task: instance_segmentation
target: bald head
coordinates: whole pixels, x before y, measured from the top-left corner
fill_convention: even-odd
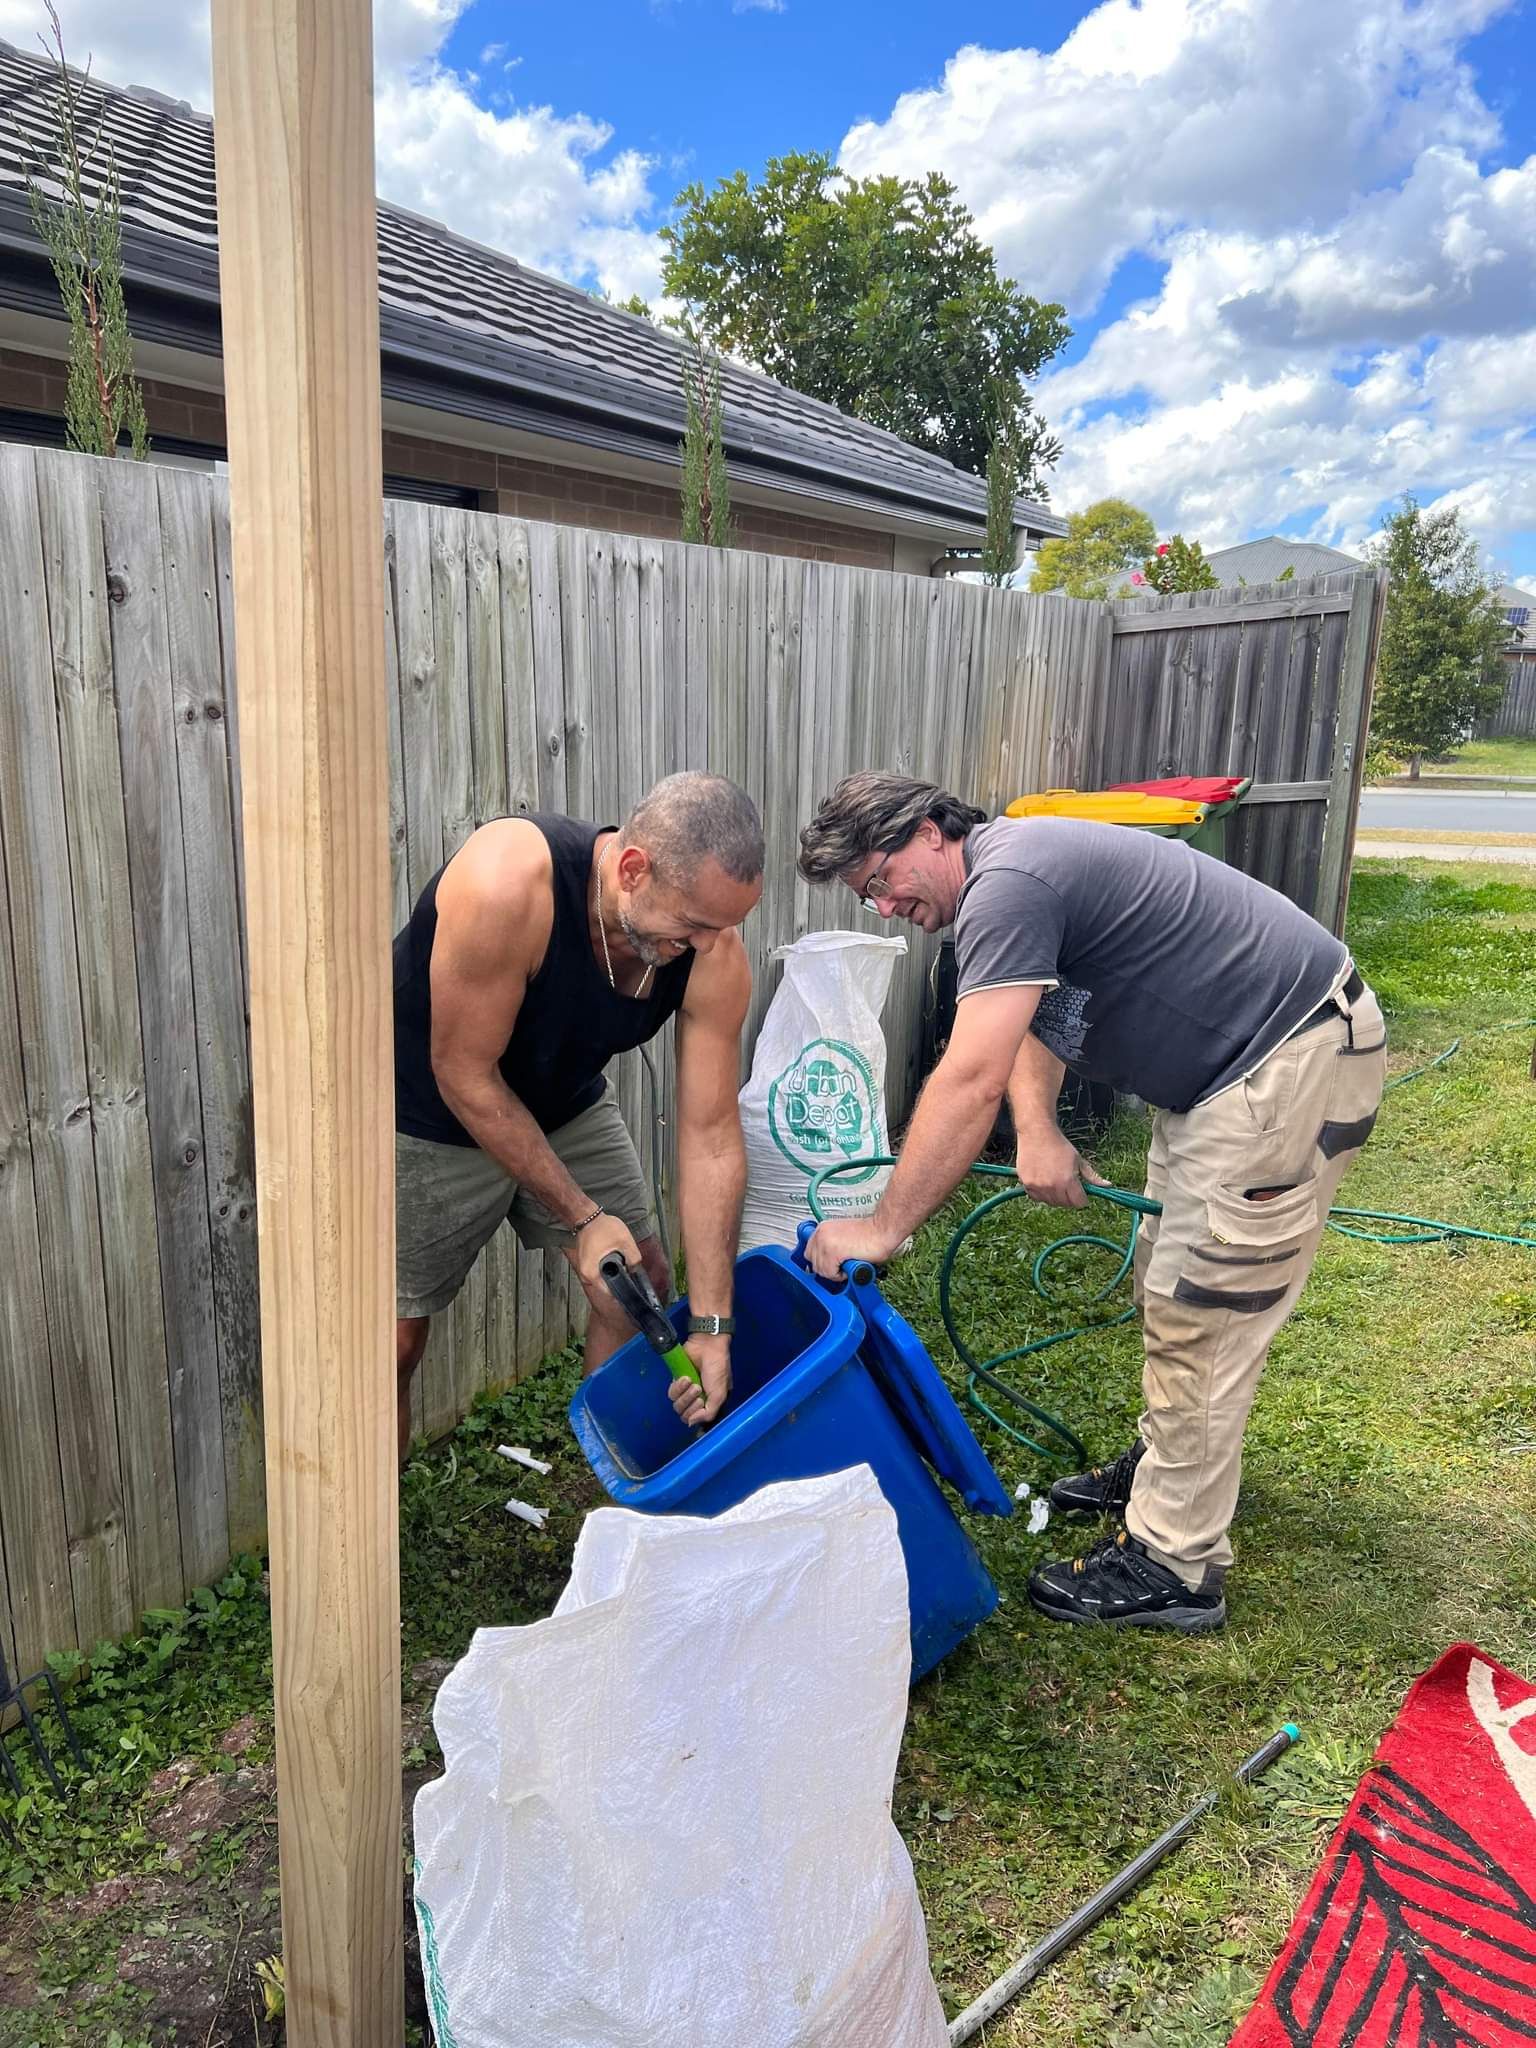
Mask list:
[[[660,878],[679,888],[690,888],[705,863],[712,860],[731,882],[756,884],[763,875],[765,852],[763,828],[757,808],[745,791],[726,778],[700,771],[684,771],[662,779],[634,809],[622,828],[621,844],[644,850]]]

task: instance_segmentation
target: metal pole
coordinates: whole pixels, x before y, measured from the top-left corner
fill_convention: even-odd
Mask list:
[[[1205,1796],[1161,1836],[1139,1854],[1055,1930],[1017,1962],[949,2025],[950,2048],[969,2040],[1020,1991],[1144,1880],[1172,1849],[1185,1839],[1219,1800],[1219,1790]],[[1234,1777],[1243,1784],[1256,1777],[1300,1739],[1299,1729],[1289,1722],[1237,1768]]]

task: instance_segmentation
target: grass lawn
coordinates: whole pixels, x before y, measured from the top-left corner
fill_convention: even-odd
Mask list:
[[[1422,777],[1469,775],[1489,776],[1536,777],[1536,739],[1514,738],[1499,738],[1466,743],[1450,760],[1435,764],[1425,763],[1421,771]]]
[[[915,1692],[894,1807],[917,1867],[937,1981],[954,2011],[1287,1718],[1307,1737],[1254,1792],[1232,1797],[1156,1878],[986,2031],[989,2048],[1218,2048],[1253,1997],[1355,1781],[1413,1677],[1452,1641],[1468,1636],[1517,1668],[1536,1666],[1536,1559],[1528,1530],[1536,1460],[1515,1447],[1536,1441],[1536,1253],[1487,1247],[1392,1250],[1330,1236],[1300,1310],[1277,1344],[1251,1425],[1226,1634],[1197,1641],[1054,1627],[1033,1615],[1024,1585],[1038,1557],[1086,1545],[1089,1531],[1028,1536],[1021,1520],[973,1525],[1004,1596],[999,1615]],[[76,1695],[98,1774],[66,1814],[39,1793],[0,1835],[0,2048],[134,2048],[272,2043],[253,1966],[277,1947],[267,1612],[255,1563],[97,1664]],[[1391,1013],[1394,1069],[1405,1072],[1464,1035],[1459,1057],[1394,1093],[1344,1199],[1536,1235],[1536,1136],[1529,1031],[1496,1028],[1536,1014],[1536,887],[1527,871],[1372,863],[1356,875],[1350,928],[1358,959]],[[479,1412],[406,1471],[402,1500],[408,1794],[434,1765],[425,1711],[435,1684],[477,1624],[529,1621],[553,1605],[582,1516],[599,1498],[562,1421],[575,1361],[566,1358]],[[1028,1291],[1028,1256],[1062,1221],[1016,1203],[963,1253],[959,1295],[972,1347],[990,1355],[1053,1326]],[[1136,1333],[1124,1327],[1048,1353],[1026,1385],[1106,1455],[1129,1441],[1138,1405]],[[949,1366],[934,1307],[935,1270],[960,1200],[891,1276],[890,1291]],[[525,1441],[558,1460],[552,1479],[517,1487],[556,1507],[542,1533],[504,1516],[510,1474],[493,1445]],[[1108,1178],[1134,1185],[1146,1133],[1124,1117],[1097,1154]],[[1046,1479],[1039,1460],[980,1426],[1007,1481]]]

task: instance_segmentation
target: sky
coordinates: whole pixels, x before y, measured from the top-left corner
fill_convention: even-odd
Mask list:
[[[1536,582],[1536,0],[910,0],[375,0],[377,143],[381,194],[544,269],[615,294],[659,295],[658,228],[689,181],[710,182],[792,149],[826,149],[852,174],[945,172],[1011,278],[1067,308],[1075,338],[1034,389],[1064,448],[1049,499],[1063,513],[1120,494],[1209,548],[1273,531],[1357,551],[1407,490],[1427,504],[1456,504],[1499,572]],[[152,0],[60,0],[72,57],[92,54],[97,75],[210,105],[206,8]],[[0,37],[35,47],[41,0],[0,0]]]

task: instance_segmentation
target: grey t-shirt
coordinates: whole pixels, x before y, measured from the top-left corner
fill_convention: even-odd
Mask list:
[[[1032,1029],[1046,1046],[1072,1069],[1180,1114],[1226,1087],[1259,1062],[1338,986],[1347,964],[1346,948],[1318,923],[1274,890],[1179,841],[1122,826],[1067,819],[996,820],[973,829],[965,843],[966,872],[955,924],[959,997],[1002,985],[1046,984]]]

